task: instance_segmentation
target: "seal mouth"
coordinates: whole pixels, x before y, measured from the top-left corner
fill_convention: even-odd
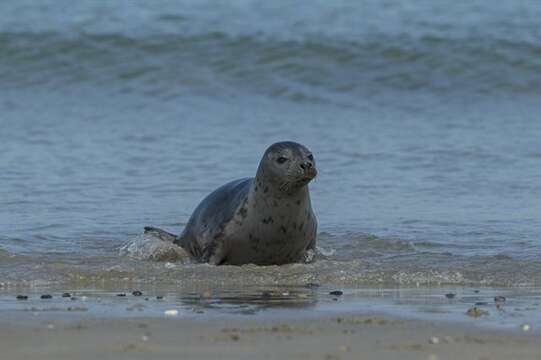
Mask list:
[[[313,179],[317,176],[318,173],[315,167],[313,167],[304,171],[304,177],[305,179],[309,179],[308,181],[312,180]]]
[[[307,184],[317,176],[317,171],[315,168],[311,168],[307,170],[301,175],[300,179],[295,182],[295,185],[299,186],[303,186]]]

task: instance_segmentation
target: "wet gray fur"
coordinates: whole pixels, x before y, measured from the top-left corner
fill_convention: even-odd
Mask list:
[[[223,185],[205,198],[197,207],[190,218],[182,234],[178,237],[163,230],[147,226],[144,232],[151,232],[166,241],[172,241],[185,249],[194,257],[200,261],[220,265],[224,264],[239,265],[250,263],[261,265],[276,265],[303,261],[308,250],[315,249],[316,241],[317,221],[311,206],[308,184],[316,175],[315,162],[310,151],[302,145],[294,142],[281,142],[273,145],[268,148],[262,158],[255,178],[240,179]]]

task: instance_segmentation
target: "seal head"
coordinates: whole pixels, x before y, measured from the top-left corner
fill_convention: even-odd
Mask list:
[[[259,166],[257,174],[257,179],[266,183],[275,195],[283,194],[290,195],[294,193],[306,185],[317,176],[317,172],[313,155],[305,146],[294,142],[281,142],[271,145],[265,152]]]

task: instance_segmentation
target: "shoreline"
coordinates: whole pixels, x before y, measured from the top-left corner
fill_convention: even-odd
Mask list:
[[[138,318],[160,319],[166,317],[167,311],[174,310],[178,318],[191,319],[198,321],[226,319],[230,320],[255,318],[265,321],[272,319],[294,320],[299,319],[307,320],[324,317],[356,315],[368,316],[375,314],[406,320],[417,320],[472,327],[482,330],[500,330],[512,333],[518,331],[524,326],[529,326],[529,332],[540,332],[536,325],[541,323],[541,288],[487,288],[447,287],[423,288],[354,288],[332,287],[328,285],[308,284],[301,287],[274,286],[254,286],[222,288],[200,288],[140,287],[134,292],[129,288],[121,288],[117,291],[96,288],[84,289],[35,288],[31,289],[0,289],[0,321],[13,321],[20,319],[51,321],[62,320],[74,321],[95,318],[122,319]]]

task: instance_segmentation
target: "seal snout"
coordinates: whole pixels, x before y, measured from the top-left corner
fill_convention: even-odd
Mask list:
[[[316,177],[317,173],[317,171],[313,164],[311,163],[302,163],[304,164],[300,164],[300,166],[303,172],[303,178],[307,180],[311,180]]]
[[[316,177],[317,173],[317,171],[314,164],[310,161],[307,161],[300,164],[299,165],[299,166],[302,171],[299,180],[296,181],[296,185],[299,186],[303,186],[307,184]]]
[[[302,170],[303,175],[304,179],[309,180],[311,180],[316,177],[317,173],[317,171],[315,167],[313,156],[310,154],[306,160],[299,164],[299,166]]]
[[[313,163],[310,161],[305,161],[305,162],[300,164],[301,170],[302,168],[305,172],[308,171],[313,168]]]

